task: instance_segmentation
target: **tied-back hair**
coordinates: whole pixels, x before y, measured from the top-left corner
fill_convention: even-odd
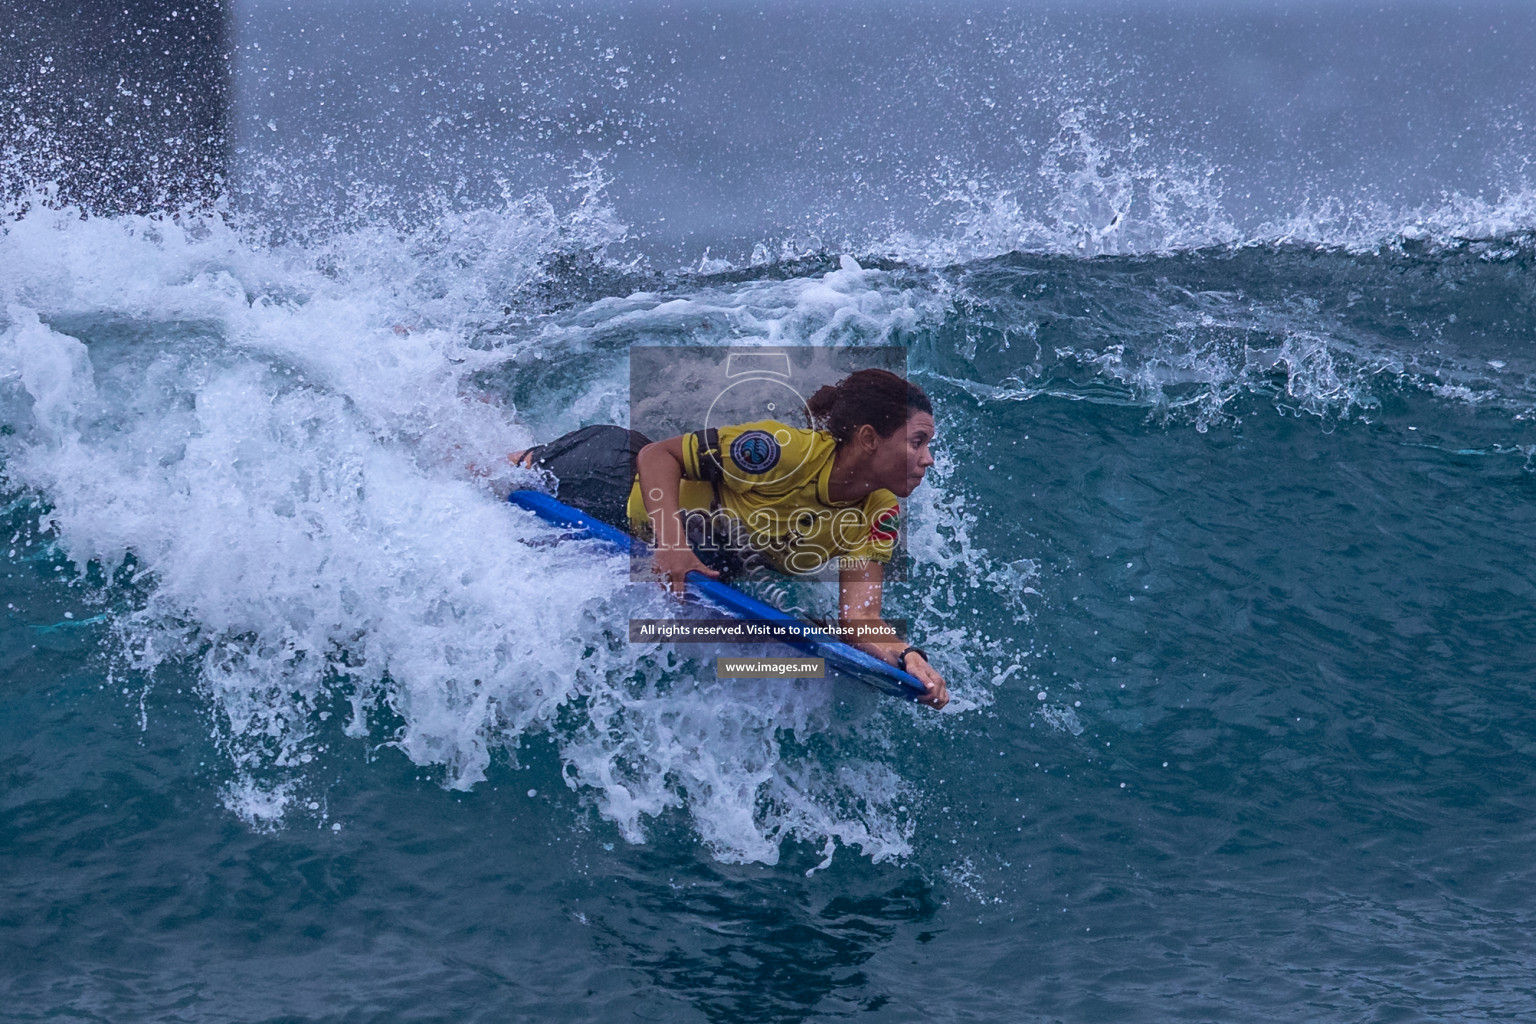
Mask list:
[[[881,438],[888,437],[905,424],[914,411],[932,414],[932,404],[921,388],[897,375],[882,369],[871,368],[854,372],[835,385],[823,386],[812,395],[807,403],[813,427],[828,431],[840,447],[849,442],[859,427],[869,423]]]

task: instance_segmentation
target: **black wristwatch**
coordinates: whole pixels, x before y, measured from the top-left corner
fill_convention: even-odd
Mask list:
[[[922,656],[926,662],[928,658],[927,653],[921,648],[914,646],[907,646],[898,656],[896,660],[897,667],[903,672],[907,672],[906,661],[908,655],[914,653]]]

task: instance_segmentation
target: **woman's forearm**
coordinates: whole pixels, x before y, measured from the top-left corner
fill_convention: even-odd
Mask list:
[[[638,454],[637,467],[642,500],[652,527],[655,545],[660,548],[676,547],[687,543],[681,527],[679,493],[684,472],[679,437],[645,445]]]
[[[878,563],[870,562],[856,568],[847,568],[840,574],[839,617],[843,626],[858,623],[883,623],[882,610],[883,569]],[[905,645],[904,640],[889,641],[872,639],[855,639],[850,645],[894,666]]]
[[[690,573],[696,572],[710,578],[719,578],[720,572],[704,565],[689,545],[680,515],[680,491],[684,468],[681,437],[675,437],[643,447],[636,460],[642,499],[653,530],[655,571],[679,597],[683,596],[686,581]]]

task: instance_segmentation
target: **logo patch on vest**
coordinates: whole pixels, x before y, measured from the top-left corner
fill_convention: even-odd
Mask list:
[[[731,443],[730,454],[732,459],[740,469],[747,473],[760,474],[768,472],[778,463],[781,455],[781,446],[771,434],[763,430],[755,429],[742,433]]]

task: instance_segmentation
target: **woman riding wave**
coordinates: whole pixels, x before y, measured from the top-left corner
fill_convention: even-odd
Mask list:
[[[680,596],[690,571],[716,578],[759,560],[793,576],[813,572],[836,558],[839,571],[839,616],[842,623],[881,619],[883,571],[895,548],[900,499],[912,494],[934,461],[929,449],[935,428],[931,403],[919,387],[888,371],[866,368],[814,393],[807,404],[813,426],[804,430],[771,419],[700,431],[651,442],[639,433],[612,426],[587,427],[547,444],[508,456],[516,466],[547,469],[558,481],[558,499],[653,543],[656,574]],[[939,709],[948,702],[946,683],[920,650],[898,641],[860,640],[853,645],[913,675],[928,689],[921,701]]]

